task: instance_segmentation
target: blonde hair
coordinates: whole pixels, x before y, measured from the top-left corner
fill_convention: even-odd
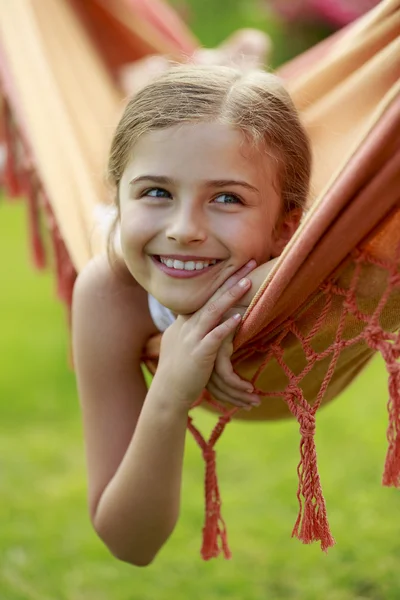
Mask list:
[[[140,90],[128,103],[118,125],[112,142],[108,166],[108,180],[116,189],[117,218],[110,232],[108,243],[108,254],[112,256],[112,243],[119,217],[119,206],[118,191],[120,180],[132,154],[135,144],[141,136],[149,132],[186,123],[217,122],[229,125],[239,130],[256,144],[262,143],[277,162],[277,184],[282,200],[282,212],[287,213],[296,208],[304,208],[308,198],[311,166],[311,153],[309,141],[292,100],[277,76],[261,71],[242,72],[234,68],[218,66],[178,66],[172,68]]]

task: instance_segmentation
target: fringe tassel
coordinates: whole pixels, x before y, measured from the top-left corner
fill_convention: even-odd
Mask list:
[[[28,215],[31,245],[34,265],[40,269],[44,268],[46,262],[45,249],[40,229],[40,209],[39,205],[40,185],[36,174],[14,124],[12,114],[10,108],[5,100],[3,101],[4,121],[4,134],[6,154],[5,158],[4,175],[4,183],[8,197],[13,198],[26,195],[28,203]]]
[[[46,265],[46,254],[40,224],[40,208],[39,203],[40,193],[40,186],[35,173],[31,168],[27,167],[23,175],[23,194],[27,197],[29,225],[31,245],[34,263],[38,269],[43,269]]]
[[[374,324],[368,326],[364,331],[365,338],[369,346],[375,350],[380,352],[384,360],[389,374],[388,383],[389,399],[387,404],[389,421],[387,432],[388,447],[382,480],[382,485],[387,486],[400,487],[400,365],[399,361],[400,355],[400,333],[396,335],[384,332],[379,325]],[[400,274],[396,274],[392,279],[392,283],[398,285],[400,281]]]
[[[73,290],[77,274],[71,260],[55,219],[51,206],[47,198],[43,196],[45,212],[46,211],[48,227],[51,233],[52,242],[54,254],[56,275],[57,279],[57,296],[66,304],[68,309],[71,309]]]
[[[226,559],[231,558],[231,553],[228,546],[227,537],[226,526],[221,514],[221,501],[216,471],[216,459],[215,450],[207,445],[207,449],[202,453],[206,463],[205,486],[205,524],[203,528],[203,542],[201,550],[201,554],[204,560],[208,560],[217,557],[222,550]]]
[[[230,560],[231,554],[228,544],[226,526],[221,514],[221,501],[216,470],[216,457],[214,446],[222,433],[226,425],[231,419],[230,414],[224,414],[219,419],[216,426],[213,431],[208,442],[203,437],[194,425],[191,416],[188,420],[188,428],[191,432],[195,440],[200,447],[206,464],[205,473],[205,521],[203,529],[203,541],[201,551],[202,558],[205,560],[218,557],[222,551],[225,558]]]
[[[390,361],[387,360],[387,367],[389,374],[389,399],[388,404],[389,424],[387,432],[387,437],[389,445],[386,457],[383,477],[382,481],[383,485],[388,486],[400,487],[400,364],[396,360],[395,356],[392,356]],[[393,350],[391,354],[394,354],[394,348]]]
[[[16,198],[22,195],[20,176],[18,170],[19,160],[18,162],[17,139],[17,134],[14,126],[12,114],[9,105],[3,97],[3,114],[4,130],[5,152],[6,150],[3,180],[5,189],[9,198]]]
[[[322,492],[317,465],[317,457],[314,437],[315,433],[315,417],[311,407],[305,408],[300,404],[306,404],[305,400],[299,397],[299,391],[296,386],[289,385],[285,395],[290,409],[300,424],[301,441],[300,446],[300,462],[297,469],[299,480],[297,496],[299,504],[299,513],[292,532],[292,537],[296,537],[306,545],[314,541],[320,541],[322,550],[326,552],[328,548],[334,545],[335,541],[331,534],[327,516],[325,501]]]

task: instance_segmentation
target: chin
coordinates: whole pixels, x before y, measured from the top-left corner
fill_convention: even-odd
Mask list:
[[[173,313],[177,315],[188,316],[194,313],[201,308],[201,305],[193,305],[187,306],[189,305],[183,305],[183,306],[179,304],[178,305],[174,304],[176,305],[168,306],[168,307]]]
[[[204,303],[195,302],[175,301],[168,302],[167,300],[165,303],[161,301],[163,305],[177,315],[191,315],[202,307]]]

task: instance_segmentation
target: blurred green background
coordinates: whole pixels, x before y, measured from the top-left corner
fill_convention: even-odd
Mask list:
[[[152,566],[144,570],[123,564],[112,558],[91,529],[87,512],[84,456],[80,415],[73,374],[68,365],[68,334],[64,309],[55,297],[53,276],[33,271],[27,245],[26,214],[22,203],[1,203],[0,208],[0,350],[1,354],[0,373],[0,600],[258,600],[293,599],[316,600],[397,600],[400,596],[399,491],[381,488],[380,481],[386,449],[386,422],[387,381],[384,366],[378,357],[348,391],[319,414],[316,437],[321,477],[332,531],[338,544],[325,556],[317,545],[305,546],[289,537],[297,514],[296,488],[299,436],[296,422],[229,425],[218,446],[218,464],[223,505],[233,559],[203,562],[199,555],[203,517],[203,459],[191,437],[187,438],[181,518],[174,534]],[[276,44],[275,65],[325,34],[321,29],[303,30],[294,35],[278,19],[270,17],[261,4],[251,0],[192,0],[183,7],[193,30],[206,45],[214,45],[238,27],[257,26],[270,32]],[[216,419],[199,411],[196,416],[203,429],[209,429]]]

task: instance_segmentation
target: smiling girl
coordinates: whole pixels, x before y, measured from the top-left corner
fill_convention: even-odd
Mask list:
[[[309,144],[291,99],[276,76],[259,71],[245,73],[226,67],[185,67],[174,68],[145,87],[129,101],[112,141],[108,175],[116,191],[117,218],[110,233],[110,253],[93,260],[80,275],[74,290],[73,319],[74,358],[83,415],[88,467],[90,515],[96,531],[116,557],[136,565],[150,564],[173,530],[179,514],[182,467],[188,411],[205,387],[218,399],[248,409],[260,403],[250,384],[233,373],[230,363],[231,341],[243,313],[271,267],[271,259],[278,256],[296,230],[308,195],[311,158]],[[150,336],[166,328],[161,345],[158,369],[148,390],[141,369],[142,350]],[[116,235],[120,240],[120,252],[114,249]]]

